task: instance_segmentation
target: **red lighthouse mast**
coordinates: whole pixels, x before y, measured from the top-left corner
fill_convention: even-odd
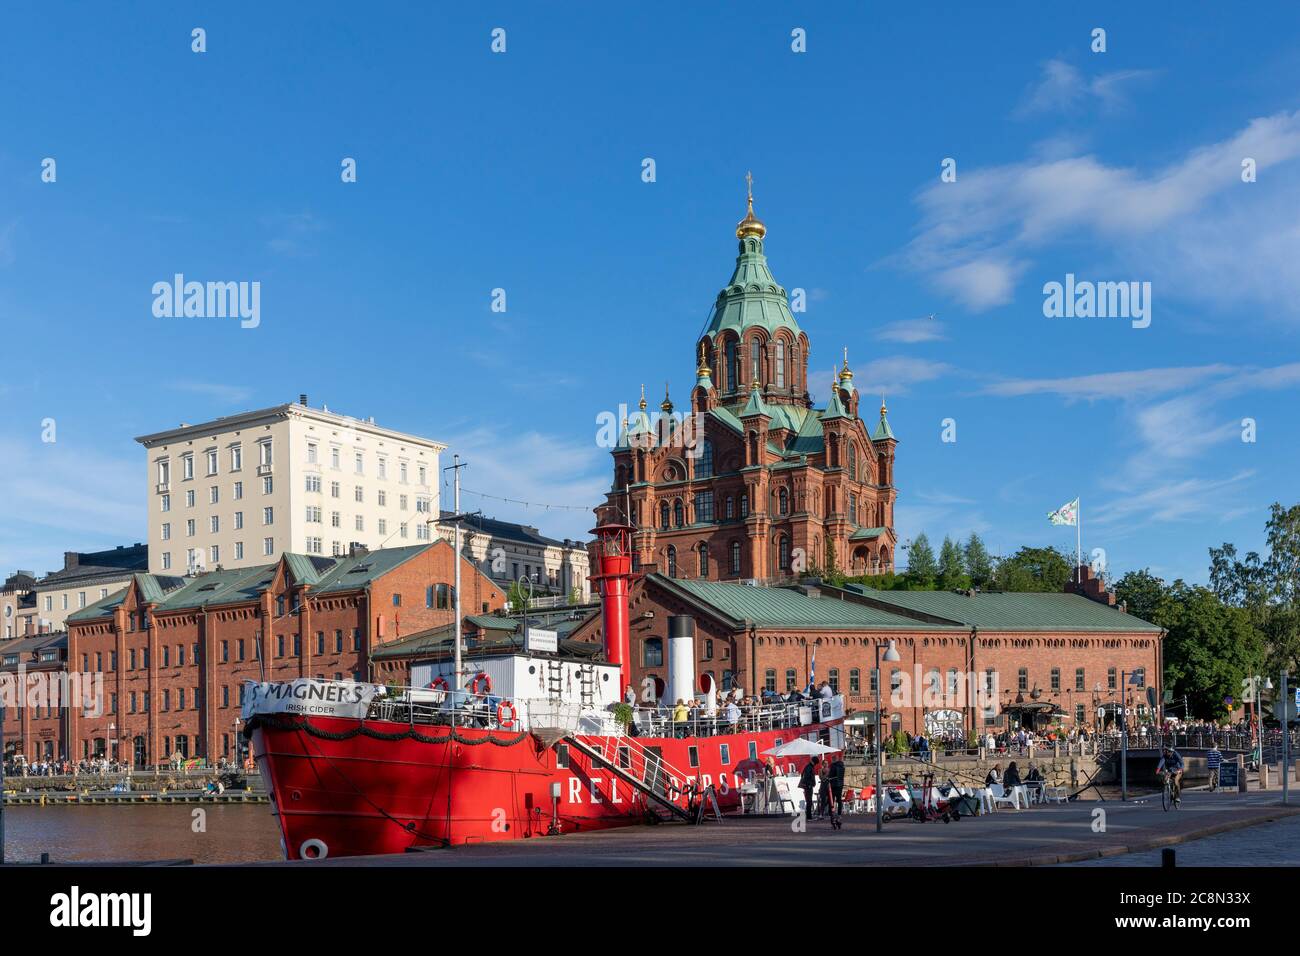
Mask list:
[[[630,678],[629,593],[632,576],[631,562],[633,529],[631,525],[614,520],[607,520],[590,532],[596,536],[595,553],[598,571],[590,576],[590,580],[599,588],[602,608],[602,627],[606,660],[618,666],[620,673],[620,697],[625,697]]]

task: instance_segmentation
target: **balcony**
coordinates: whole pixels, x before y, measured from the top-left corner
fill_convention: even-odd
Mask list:
[[[170,492],[170,483],[167,481],[159,481],[156,486],[156,491],[161,494]]]
[[[272,463],[264,463],[257,466],[257,476],[261,477],[271,475],[272,473]]]

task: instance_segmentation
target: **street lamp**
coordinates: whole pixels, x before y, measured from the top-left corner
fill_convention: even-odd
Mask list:
[[[876,830],[879,834],[883,828],[882,760],[883,752],[881,733],[881,696],[880,645],[878,641],[875,645],[876,658],[874,671],[876,688],[875,731],[876,744],[875,767]],[[890,640],[883,659],[888,662],[896,662],[901,659],[894,641]]]
[[[1253,680],[1255,692],[1255,709],[1257,752],[1257,763],[1262,768],[1263,762],[1262,739],[1262,709],[1261,689],[1273,690],[1274,686],[1270,678],[1262,678],[1256,675]],[[1260,780],[1264,778],[1260,769]],[[1263,683],[1261,688],[1261,680]]]

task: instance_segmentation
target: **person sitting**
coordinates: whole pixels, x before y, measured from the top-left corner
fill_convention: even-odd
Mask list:
[[[1008,790],[1023,783],[1016,762],[1012,761],[1009,765],[1004,775],[1003,786]]]
[[[738,731],[741,717],[741,710],[734,699],[727,704],[725,713],[727,722],[732,732]]]
[[[996,763],[986,776],[985,781],[985,786],[990,787],[996,784],[1000,784],[1002,779],[1001,765]]]

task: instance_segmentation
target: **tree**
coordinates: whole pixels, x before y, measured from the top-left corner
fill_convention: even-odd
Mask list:
[[[1274,502],[1266,525],[1268,554],[1266,558],[1253,551],[1238,561],[1236,547],[1229,543],[1210,549],[1210,582],[1215,593],[1225,604],[1244,610],[1267,648],[1266,670],[1272,674],[1284,669],[1294,671],[1300,661],[1300,505],[1285,508]]]
[[[965,572],[965,563],[962,548],[949,537],[945,536],[940,551],[938,562],[938,587],[944,590],[965,589],[969,587],[970,581]]]
[[[988,585],[994,577],[994,565],[992,557],[978,535],[972,532],[965,546],[963,555],[966,573],[970,579],[972,585],[976,587],[983,587]]]
[[[1199,586],[1191,586],[1178,579],[1170,586],[1147,570],[1126,573],[1114,586],[1118,598],[1126,603],[1130,613],[1166,629],[1163,646],[1165,688],[1176,698],[1187,697],[1194,716],[1212,719],[1222,715],[1225,696],[1240,697],[1243,679],[1258,672],[1265,655],[1265,645],[1246,610],[1225,604],[1213,590]]]
[[[908,576],[917,584],[924,588],[932,587],[938,574],[939,570],[935,557],[927,537],[924,533],[919,533],[908,548]]]
[[[1070,580],[1074,561],[1053,547],[1039,548],[1023,547],[1014,555],[999,561],[994,577],[994,583],[998,589],[1005,591],[1062,592],[1066,583]]]

